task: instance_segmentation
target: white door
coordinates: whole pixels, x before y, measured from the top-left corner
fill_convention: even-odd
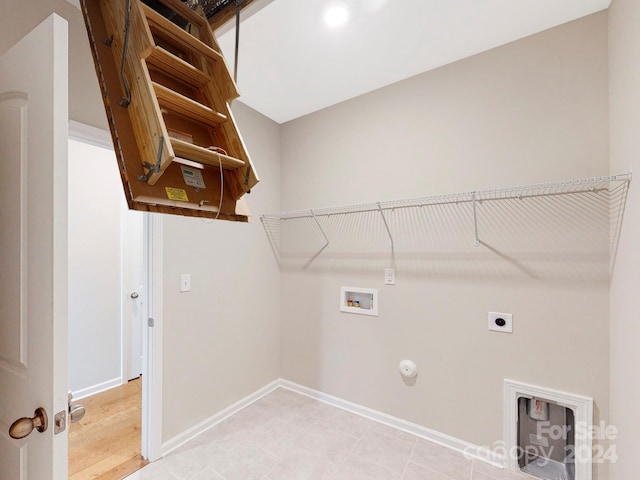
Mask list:
[[[69,387],[77,400],[138,377],[142,374],[142,322],[144,306],[143,269],[143,213],[128,209],[122,190],[122,184],[110,133],[71,120],[69,148],[69,303]],[[97,175],[101,179],[98,184],[95,180]]]
[[[69,143],[69,164],[68,180],[69,202],[69,256],[68,290],[69,296],[68,349],[68,384],[76,399],[122,384],[122,299],[122,236],[123,211],[120,204],[124,202],[119,170],[113,150],[71,139]]]
[[[67,363],[67,208],[68,48],[67,22],[53,14],[0,58],[0,480],[62,480],[67,478],[67,431],[54,435],[55,413],[66,413]],[[31,417],[40,406],[48,415],[48,428],[41,433],[36,430],[20,441],[8,436],[9,426],[20,417]]]
[[[124,204],[123,225],[123,241],[122,245],[123,265],[122,269],[124,292],[124,321],[125,331],[123,348],[125,359],[125,381],[134,379],[140,376],[143,370],[143,354],[142,350],[144,297],[143,272],[143,257],[144,253],[143,244],[143,213],[138,211],[130,210]]]

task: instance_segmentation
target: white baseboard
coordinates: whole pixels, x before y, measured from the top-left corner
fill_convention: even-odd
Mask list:
[[[497,453],[451,436],[405,420],[341,399],[293,382],[281,379],[279,386],[310,397],[322,402],[364,417],[414,435],[429,441],[457,451],[467,456],[472,457],[500,468],[504,468],[504,458]]]
[[[282,387],[333,406],[398,429],[459,452],[465,455],[479,460],[500,468],[504,468],[505,460],[501,455],[490,450],[425,427],[339,398],[284,379],[278,379],[212,416],[162,444],[162,455],[165,455],[217,424],[268,394],[277,388]]]
[[[72,392],[73,397],[73,401],[79,400],[105,391],[123,384],[122,377],[116,377],[116,378],[94,385],[81,389]]]
[[[164,456],[207,430],[217,424],[268,394],[280,386],[281,380],[279,379],[274,381],[226,408],[185,431],[178,435],[163,443],[161,448],[162,456]]]

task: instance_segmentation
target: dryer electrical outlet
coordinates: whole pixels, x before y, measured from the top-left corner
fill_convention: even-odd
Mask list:
[[[492,312],[488,312],[488,330],[505,333],[513,333],[513,325],[512,314],[508,313]]]

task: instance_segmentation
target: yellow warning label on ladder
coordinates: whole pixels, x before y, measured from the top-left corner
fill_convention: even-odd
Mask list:
[[[188,202],[189,200],[186,191],[182,189],[178,188],[169,187],[165,187],[165,190],[167,194],[167,196],[170,200],[183,201]]]

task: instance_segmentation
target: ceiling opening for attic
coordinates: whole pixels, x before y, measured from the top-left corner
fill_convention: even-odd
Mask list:
[[[225,12],[237,13],[239,6],[235,0],[190,2],[189,6],[179,0],[81,0],[82,8],[126,197],[130,208],[138,210],[248,222],[249,213],[243,198],[259,181],[234,120],[229,105],[239,94],[222,55],[207,15],[217,18]]]
[[[209,19],[231,8],[235,9],[241,6],[243,2],[239,0],[183,0],[182,3]],[[147,5],[182,28],[185,28],[190,22],[179,15],[171,8],[166,5],[160,0],[141,0]]]
[[[188,0],[184,2],[190,9],[197,10],[202,7],[202,13],[209,19],[219,14],[227,8],[232,7],[241,6],[244,2],[241,0]],[[173,12],[168,8],[159,0],[143,0],[145,4],[156,10],[163,15],[173,15]]]

